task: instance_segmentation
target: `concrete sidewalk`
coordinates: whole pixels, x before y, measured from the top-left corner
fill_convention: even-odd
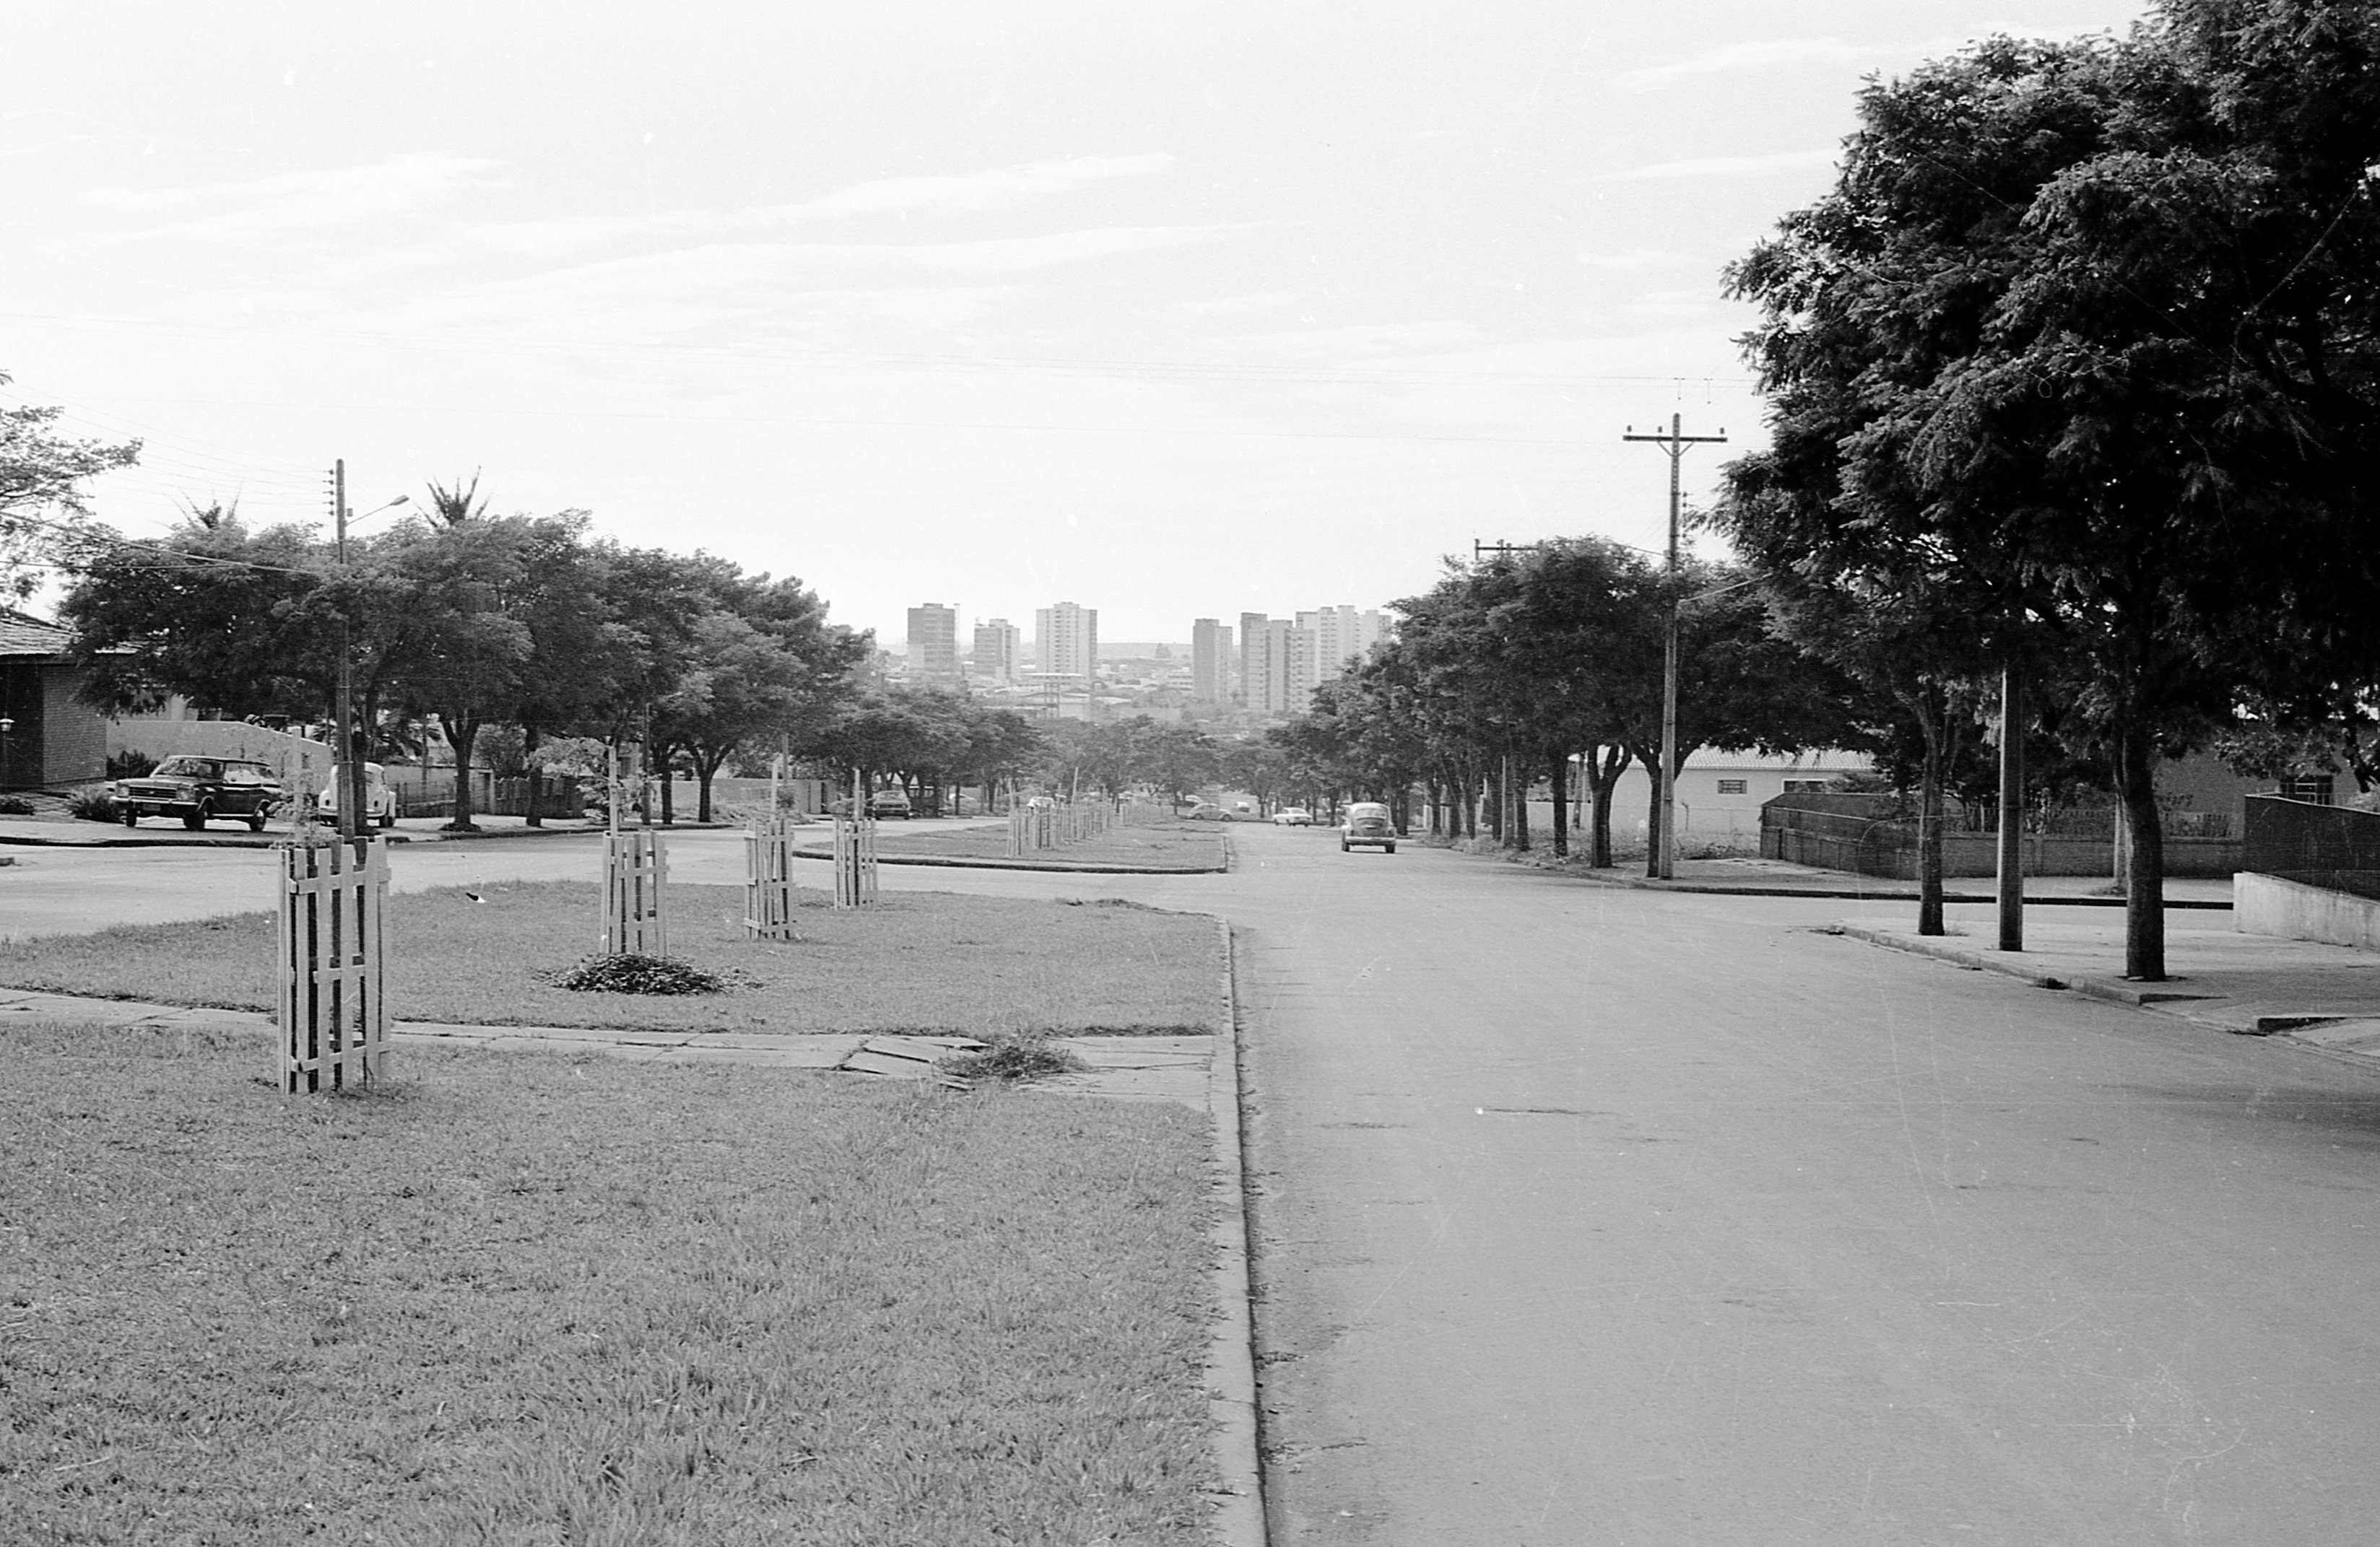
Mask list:
[[[2070,915],[2050,921],[2028,915],[2022,953],[1996,949],[1997,930],[1989,920],[1951,924],[1952,934],[1919,937],[1905,919],[1856,918],[1837,925],[1846,935],[1969,968],[2001,973],[2045,988],[2062,989],[2166,1014],[2241,1035],[2275,1035],[2380,1069],[2380,954],[2331,945],[2241,933],[2199,922],[2194,916],[2168,917],[2167,982],[2140,984],[2124,978],[2124,931],[2119,918],[2077,920]]]
[[[1917,901],[1916,884],[1746,855],[1678,861],[1671,880],[1645,878],[1641,861],[1603,871],[1564,870],[1584,878],[1651,889],[1728,895],[1798,896],[1865,901]],[[2111,893],[2108,876],[2026,876],[2025,894],[2028,904],[2121,909],[2125,900]],[[2232,904],[2229,877],[2168,877],[2163,897],[2168,908],[2227,909]],[[1996,903],[1995,882],[1989,876],[1951,878],[1945,883],[1945,904],[1990,906]]]

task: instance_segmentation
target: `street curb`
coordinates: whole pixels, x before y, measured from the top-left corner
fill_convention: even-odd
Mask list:
[[[1216,919],[1221,948],[1221,1024],[1208,1070],[1208,1093],[1217,1165],[1215,1187],[1220,1204],[1211,1238],[1216,1250],[1216,1320],[1210,1339],[1208,1366],[1215,1454],[1223,1488],[1217,1500],[1216,1531],[1222,1547],[1265,1547],[1268,1540],[1258,1441],[1250,1250],[1240,1103],[1239,1038],[1232,934],[1228,921]]]
[[[1870,926],[1845,924],[1836,926],[1842,935],[1878,946],[1939,960],[1971,970],[1990,971],[2044,989],[2071,991],[2082,996],[2139,1009],[2204,1000],[2216,997],[2094,977],[2063,977],[2035,971],[1970,949]]]

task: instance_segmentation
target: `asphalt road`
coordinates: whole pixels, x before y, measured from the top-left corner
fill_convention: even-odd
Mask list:
[[[1842,904],[1666,895],[1583,885],[1426,850],[1346,855],[1294,833],[1244,838],[1240,929],[1270,1502],[1276,1543],[1444,1544],[2365,1543],[2375,1537],[2380,1326],[2380,1082],[2306,1055],[1811,932]]]
[[[1843,903],[1654,894],[1587,885],[1419,848],[1341,855],[1329,833],[1236,826],[1232,876],[1135,877],[884,869],[887,888],[1111,896],[1225,912],[1239,934],[1269,1508],[1277,1544],[1832,1544],[2367,1543],[2378,1517],[2380,1082],[2368,1070],[1813,932]],[[270,863],[255,852],[26,852],[0,876],[0,935],[269,905]],[[394,856],[397,887],[596,873],[591,840],[417,846]],[[673,837],[673,873],[684,880],[740,880],[736,834]]]

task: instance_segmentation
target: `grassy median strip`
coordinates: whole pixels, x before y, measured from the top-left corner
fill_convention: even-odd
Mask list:
[[[393,1094],[284,1099],[265,1087],[252,1037],[36,1023],[0,1029],[0,1535],[38,1541],[843,1543],[1201,1541],[1210,1477],[1201,1365],[1207,1324],[1205,1119],[1188,1109],[757,1071],[447,1050],[409,1051]]]
[[[1148,869],[1218,870],[1225,864],[1223,839],[1215,824],[1184,824],[1120,828],[1051,849],[1026,849],[1023,860],[1054,864],[1074,864],[1136,866]],[[885,855],[908,854],[962,859],[1004,859],[1008,856],[1006,827],[905,830],[899,823],[879,823],[879,852]]]
[[[1035,1033],[1204,1033],[1213,1031],[1219,967],[1213,920],[1109,901],[1072,902],[898,892],[865,910],[833,910],[818,892],[798,912],[798,942],[753,941],[744,937],[742,888],[674,885],[669,893],[672,955],[731,981],[725,994],[662,997],[569,991],[552,982],[600,948],[601,889],[589,883],[528,883],[391,895],[387,903],[389,1005],[397,1019],[434,1022],[788,1033],[907,1031],[982,1036]],[[15,987],[178,1004],[268,1010],[273,1006],[273,915],[254,912],[183,925],[116,926],[91,934],[0,943],[0,983]]]

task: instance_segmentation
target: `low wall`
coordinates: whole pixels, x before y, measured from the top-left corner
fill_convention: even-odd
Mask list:
[[[2241,872],[2233,883],[2234,928],[2243,932],[2336,944],[2380,951],[2380,900],[2254,872]]]
[[[1771,804],[1763,812],[1761,852],[1764,857],[1886,878],[1914,880],[1918,871],[1917,825],[1894,816],[1873,816]],[[2111,839],[2034,833],[2022,836],[2021,872],[2028,876],[2113,876],[2116,848]],[[2164,840],[2165,874],[2177,877],[2228,877],[2240,868],[2242,844],[2239,839],[2168,838]],[[1998,874],[1998,834],[1960,830],[1943,835],[1944,876],[1952,878],[1975,878]]]

